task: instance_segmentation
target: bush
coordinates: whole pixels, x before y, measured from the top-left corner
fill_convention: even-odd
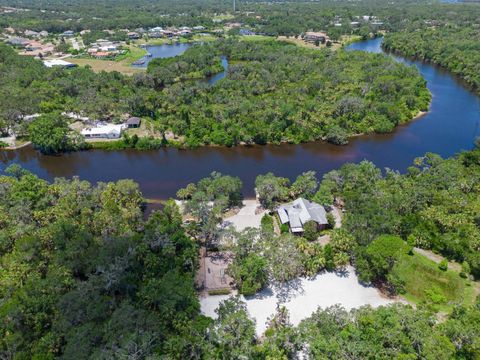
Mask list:
[[[261,222],[261,228],[263,232],[268,233],[273,233],[274,231],[274,222],[273,217],[267,214],[266,214],[262,217]]]
[[[319,234],[317,223],[313,221],[308,221],[308,222],[304,224],[304,232],[303,237],[308,240],[311,241],[313,241],[317,239]]]
[[[448,261],[446,259],[442,259],[438,266],[438,268],[442,271],[447,271],[448,267]]]
[[[328,224],[328,228],[331,229],[335,228],[336,223],[334,215],[330,212],[328,213],[327,213],[326,217]]]
[[[281,224],[280,229],[280,230],[282,234],[289,233],[289,228],[288,224],[284,223],[286,224]]]
[[[231,290],[228,288],[223,288],[221,289],[213,289],[208,291],[208,294],[211,295],[226,295],[230,294]]]
[[[460,274],[461,277],[463,278],[467,278],[471,271],[471,270],[470,266],[468,262],[464,261],[462,264],[462,268]]]

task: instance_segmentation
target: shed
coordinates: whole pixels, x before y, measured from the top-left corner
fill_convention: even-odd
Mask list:
[[[138,128],[140,126],[141,120],[140,118],[136,117],[130,117],[126,122],[127,127],[130,128]]]

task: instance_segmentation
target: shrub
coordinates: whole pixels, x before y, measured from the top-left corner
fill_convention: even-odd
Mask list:
[[[274,231],[274,222],[273,217],[267,214],[266,214],[262,217],[261,222],[261,228],[263,232],[268,233],[273,233]]]
[[[438,268],[442,271],[447,271],[448,267],[448,261],[445,259],[444,259],[439,263]]]
[[[311,241],[313,241],[317,239],[319,234],[318,228],[316,223],[313,221],[308,221],[308,222],[304,224],[304,232],[303,237],[308,240]]]
[[[336,223],[334,215],[330,212],[331,213],[327,213],[326,217],[328,224],[328,228],[331,229],[335,228]]]
[[[462,264],[462,268],[460,274],[461,277],[463,278],[467,278],[471,271],[471,270],[470,266],[468,262],[464,261]]]
[[[222,288],[220,289],[213,289],[208,291],[208,294],[211,295],[226,295],[230,294],[231,290],[228,288]]]
[[[281,232],[282,234],[289,233],[289,228],[288,224],[282,224],[280,227]]]

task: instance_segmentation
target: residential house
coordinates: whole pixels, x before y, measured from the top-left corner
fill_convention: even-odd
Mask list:
[[[136,32],[128,32],[127,34],[128,38],[132,40],[139,39],[140,37],[140,35]]]
[[[66,30],[68,31],[64,31],[61,35],[61,36],[66,37],[74,37],[74,31],[70,30]]]
[[[5,42],[13,46],[23,48],[30,44],[30,40],[29,40],[25,38],[16,37],[12,37],[8,39]]]
[[[95,127],[86,128],[81,131],[81,134],[87,139],[96,139],[100,138],[109,139],[116,139],[120,138],[123,131],[127,126],[124,124],[100,124]]]
[[[52,60],[44,60],[43,62],[45,66],[50,68],[53,67],[57,67],[70,68],[75,67],[78,65],[59,59],[54,59]]]
[[[282,224],[288,224],[290,231],[294,234],[301,235],[304,231],[304,225],[308,222],[312,221],[316,223],[319,230],[324,229],[328,224],[324,207],[319,204],[312,202],[302,198],[299,198],[291,203],[281,206],[276,210]]]
[[[303,39],[307,42],[316,43],[317,41],[320,43],[326,43],[327,40],[329,40],[329,38],[326,33],[322,32],[306,32]]]

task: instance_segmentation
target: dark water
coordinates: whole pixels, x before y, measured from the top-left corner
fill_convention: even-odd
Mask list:
[[[153,56],[149,57],[146,56],[141,59],[146,62],[141,65],[132,65],[133,67],[146,68],[151,60],[155,58],[167,58],[177,56],[183,54],[187,49],[193,45],[192,43],[180,43],[176,44],[152,45],[146,46],[146,50]]]
[[[190,150],[165,149],[154,151],[87,151],[58,156],[42,156],[31,148],[25,148],[14,152],[0,151],[0,170],[11,164],[16,163],[48,180],[58,177],[70,177],[76,175],[93,182],[102,181],[112,181],[123,178],[130,178],[138,182],[145,196],[151,198],[166,198],[174,195],[177,189],[206,176],[214,170],[240,177],[244,183],[244,196],[252,196],[255,176],[271,171],[277,175],[293,178],[303,171],[314,170],[320,175],[338,167],[347,162],[358,162],[366,158],[379,166],[405,171],[415,158],[429,152],[434,152],[446,157],[473,147],[474,138],[479,135],[480,99],[453,77],[435,66],[398,59],[411,64],[415,64],[426,79],[433,96],[430,112],[423,117],[397,129],[391,134],[361,136],[351,140],[350,145],[342,147],[320,142],[297,145],[238,147],[233,148],[207,147]],[[381,38],[351,45],[348,49],[380,52]]]

